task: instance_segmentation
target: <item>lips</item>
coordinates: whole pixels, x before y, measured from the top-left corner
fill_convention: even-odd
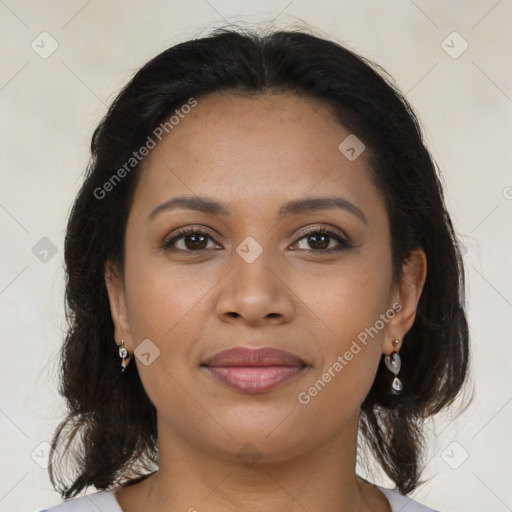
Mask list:
[[[207,358],[201,365],[211,375],[231,387],[247,393],[260,393],[271,389],[293,378],[303,371],[307,365],[301,358],[289,352],[268,347],[255,349],[251,349],[243,347],[237,347],[214,354]]]

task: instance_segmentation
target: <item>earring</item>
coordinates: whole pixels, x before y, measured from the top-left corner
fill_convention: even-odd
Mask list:
[[[121,364],[121,369],[122,367],[121,373],[123,373],[128,363],[126,360],[129,354],[127,349],[125,348],[124,343],[124,339],[122,339],[121,344],[118,349],[120,359],[121,358],[122,359]]]
[[[398,353],[398,351],[394,351],[391,355],[386,355],[384,359],[385,364],[388,369],[395,375],[395,377],[392,383],[392,387],[391,392],[396,395],[397,395],[402,391],[403,387],[402,383],[397,376],[401,368],[401,359]],[[395,348],[400,344],[400,340],[394,339],[392,343]]]

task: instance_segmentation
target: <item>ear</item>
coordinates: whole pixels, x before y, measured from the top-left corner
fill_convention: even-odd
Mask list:
[[[419,248],[412,251],[402,267],[403,272],[401,282],[398,284],[393,292],[390,307],[394,309],[396,313],[394,317],[386,324],[385,333],[385,339],[383,345],[383,352],[388,355],[395,351],[399,350],[404,337],[413,325],[416,314],[417,306],[422,292],[426,277],[427,265],[426,255],[422,249]],[[398,339],[401,342],[394,347],[392,340]]]
[[[123,279],[120,271],[116,265],[109,261],[105,262],[104,278],[109,298],[111,314],[114,326],[114,331],[115,341],[118,346],[121,344],[121,340],[125,340],[125,345],[130,355],[128,356],[127,361],[128,362],[133,352],[133,341],[130,332],[128,318],[129,318],[127,306]]]

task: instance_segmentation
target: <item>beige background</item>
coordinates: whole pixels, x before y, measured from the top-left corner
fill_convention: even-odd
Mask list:
[[[512,191],[510,127],[512,104],[510,35],[512,6],[510,0],[431,1],[419,0],[316,1],[286,0],[232,2],[213,0],[127,2],[84,0],[44,2],[0,0],[0,31],[2,43],[2,65],[0,70],[1,134],[2,140],[0,202],[1,249],[0,284],[1,353],[0,364],[0,511],[36,511],[61,501],[52,490],[44,467],[48,442],[64,408],[57,391],[56,358],[64,334],[62,251],[66,218],[86,164],[91,133],[116,93],[138,67],[166,47],[234,20],[252,26],[273,19],[275,26],[288,28],[304,22],[384,66],[392,74],[421,117],[429,144],[444,174],[447,201],[459,234],[467,248],[465,259],[468,278],[468,307],[474,355],[473,367],[476,395],[472,407],[456,422],[445,416],[438,421],[424,477],[430,479],[412,497],[442,511],[512,511],[511,462],[512,387],[510,334],[512,326],[511,245]],[[50,50],[54,39],[59,47],[45,59],[31,47],[32,41],[40,53]],[[45,254],[39,251],[53,244],[57,252]]]

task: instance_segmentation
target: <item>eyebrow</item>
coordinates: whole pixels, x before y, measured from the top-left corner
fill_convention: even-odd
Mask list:
[[[349,212],[356,216],[366,224],[368,224],[366,217],[362,210],[344,198],[338,197],[317,197],[315,198],[306,198],[290,201],[282,205],[279,210],[279,218],[282,219],[289,216],[321,210],[334,209],[341,209]],[[152,220],[158,215],[165,211],[177,209],[184,209],[196,211],[210,215],[230,216],[231,212],[224,204],[208,197],[186,196],[180,196],[169,200],[157,206],[150,214],[147,220]]]

